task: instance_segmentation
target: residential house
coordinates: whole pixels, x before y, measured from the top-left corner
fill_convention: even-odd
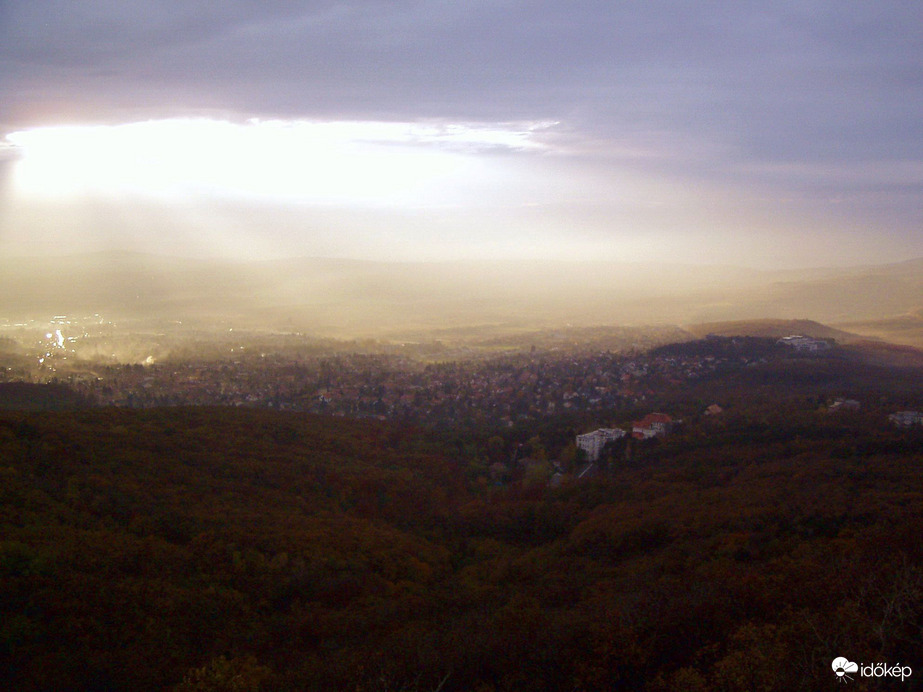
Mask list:
[[[835,399],[833,403],[827,408],[828,412],[833,413],[844,410],[858,410],[861,408],[861,404],[858,400],[839,397]]]
[[[909,428],[915,425],[923,425],[923,413],[911,410],[897,412],[889,415],[889,419],[891,422],[899,427]]]
[[[651,413],[646,415],[643,419],[633,422],[632,426],[632,436],[637,439],[646,439],[658,436],[663,436],[669,434],[672,430],[675,423],[670,415],[662,413]]]

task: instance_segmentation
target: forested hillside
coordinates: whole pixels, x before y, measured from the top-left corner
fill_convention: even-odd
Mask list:
[[[591,481],[572,481],[556,488],[522,482],[500,487],[473,482],[456,450],[419,431],[389,424],[237,409],[179,408],[140,411],[101,409],[48,413],[0,412],[0,664],[9,690],[707,690],[818,690],[834,686],[832,658],[909,664],[923,677],[923,435],[861,416],[790,411],[701,422],[650,446]],[[900,689],[919,689],[912,677]]]

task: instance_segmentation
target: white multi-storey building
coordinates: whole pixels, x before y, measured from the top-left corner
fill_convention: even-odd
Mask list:
[[[619,439],[627,435],[624,430],[617,428],[601,428],[594,431],[576,436],[576,445],[579,449],[583,449],[586,453],[588,461],[595,462],[599,457],[603,448],[607,442]]]

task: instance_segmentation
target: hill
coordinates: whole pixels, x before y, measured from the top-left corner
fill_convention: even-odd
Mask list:
[[[525,482],[497,489],[467,483],[468,439],[426,438],[411,430],[377,423],[233,409],[94,410],[45,414],[0,413],[0,662],[11,690],[140,690],[262,689],[489,690],[817,690],[835,683],[828,661],[838,653],[860,661],[916,662],[922,660],[923,576],[923,438],[918,431],[900,431],[861,411],[834,417],[792,401],[750,416],[741,405],[720,419],[688,424],[684,432],[646,445],[604,476],[551,489]]]
[[[22,382],[0,382],[0,409],[25,410],[58,410],[79,408],[89,406],[90,402],[84,397],[66,385],[58,384],[34,384]]]
[[[842,347],[836,354],[837,359],[844,359],[863,364],[891,368],[923,368],[923,351],[910,345],[888,342],[868,337],[860,333],[847,331],[810,320],[761,319],[686,325],[684,330],[700,339],[707,336],[734,337],[747,337],[761,339],[776,339],[795,334],[821,339],[833,340]],[[858,323],[853,326],[864,331],[874,331],[863,327],[874,323]],[[884,336],[891,336],[884,327],[880,332]]]
[[[885,340],[893,343],[923,348],[923,308],[908,313],[888,318],[849,322],[838,325],[838,327]]]
[[[843,343],[861,339],[860,335],[834,328],[812,320],[802,319],[793,320],[779,319],[755,319],[747,320],[701,323],[688,325],[683,328],[700,338],[710,334],[721,336],[742,336],[779,338],[795,334],[824,339],[833,339]]]

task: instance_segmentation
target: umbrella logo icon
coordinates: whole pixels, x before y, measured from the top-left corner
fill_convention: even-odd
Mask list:
[[[855,662],[851,662],[844,657],[836,657],[832,663],[832,668],[838,678],[838,681],[845,682],[848,680],[852,680],[854,679],[847,674],[858,672],[858,666]]]

